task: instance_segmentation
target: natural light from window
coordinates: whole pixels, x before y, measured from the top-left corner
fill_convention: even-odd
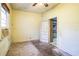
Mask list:
[[[6,27],[7,25],[7,13],[1,6],[1,27]]]

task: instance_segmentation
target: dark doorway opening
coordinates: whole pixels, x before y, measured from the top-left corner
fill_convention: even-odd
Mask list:
[[[53,17],[55,18],[51,18],[50,21],[50,42],[55,42],[57,38],[57,17]]]

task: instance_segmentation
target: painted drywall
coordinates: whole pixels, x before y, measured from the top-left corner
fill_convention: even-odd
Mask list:
[[[1,22],[0,24],[0,40],[1,38]],[[0,23],[1,21],[1,11],[0,13]],[[0,7],[1,7],[1,3],[0,2]],[[1,8],[0,8],[0,9],[1,9]]]
[[[39,39],[39,38],[40,34],[39,36],[40,28],[41,18],[41,14],[39,13],[28,12],[16,10],[13,10],[12,17],[12,38],[13,42],[20,42],[32,40],[36,40]]]
[[[43,14],[43,20],[47,20],[56,16],[57,16],[57,45],[59,48],[72,55],[79,55],[79,46],[78,48],[79,42],[79,4],[59,4],[59,5],[55,7],[55,8],[48,11],[44,13]]]
[[[7,27],[9,30],[9,35],[6,37],[2,39],[1,38],[0,45],[0,56],[5,56],[7,53],[11,43],[11,33],[10,35],[11,31],[11,22],[10,24],[11,16],[11,12],[12,14],[11,9],[11,8],[9,4],[6,5],[9,7],[10,11],[10,15],[8,20]],[[1,30],[1,26],[0,28]],[[1,34],[1,33],[0,32],[0,34]]]

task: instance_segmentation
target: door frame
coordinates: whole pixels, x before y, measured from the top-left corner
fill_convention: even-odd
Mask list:
[[[50,42],[51,38],[51,32],[53,32],[52,29],[53,28],[51,24],[52,24],[51,20],[54,18],[57,18],[57,16],[50,18],[49,21],[49,33],[48,31],[49,35],[49,43],[52,43],[55,41],[51,42]],[[56,26],[56,33],[57,31],[57,25]],[[56,41],[57,39],[57,33],[56,35]],[[58,23],[56,19],[56,23],[57,22],[56,24]],[[57,44],[57,40],[55,43]]]

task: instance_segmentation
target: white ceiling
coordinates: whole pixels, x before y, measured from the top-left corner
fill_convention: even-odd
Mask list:
[[[48,7],[43,6],[45,5],[41,5],[31,6],[35,3],[11,3],[11,7],[16,10],[27,11],[36,12],[41,13],[45,12],[50,9],[56,6],[58,4],[56,3],[48,3]]]

